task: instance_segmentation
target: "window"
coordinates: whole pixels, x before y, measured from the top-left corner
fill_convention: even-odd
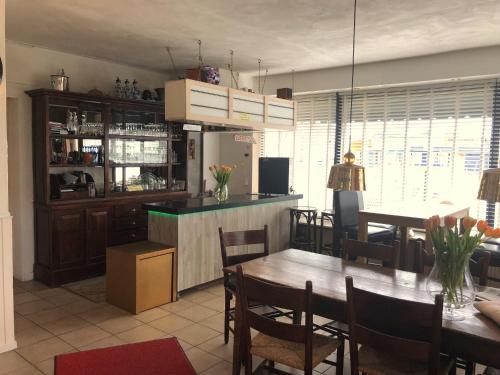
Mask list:
[[[366,206],[377,206],[392,200],[410,200],[422,202],[434,199],[467,202],[471,208],[471,214],[482,218],[486,216],[486,202],[476,200],[481,170],[498,166],[498,152],[494,152],[492,138],[498,127],[494,128],[493,109],[495,82],[483,81],[420,87],[397,88],[359,92],[354,96],[352,121],[350,125],[348,110],[344,111],[342,118],[342,141],[343,151],[349,147],[349,126],[352,132],[351,148],[357,159],[357,163],[365,166],[367,189],[364,196]],[[346,109],[350,103],[350,97],[347,93],[343,97]]]
[[[290,184],[297,193],[303,194],[304,198],[300,204],[313,206],[320,210],[327,208],[332,208],[332,191],[326,188],[330,168],[334,163],[336,127],[336,94],[308,95],[296,97],[298,104],[297,126],[294,132],[287,131],[265,130],[261,137],[261,156],[272,157],[290,157]]]
[[[349,145],[349,127],[352,133],[351,149],[356,156],[356,163],[365,166],[367,189],[364,193],[365,206],[374,207],[390,201],[407,200],[422,202],[431,200],[465,202],[471,206],[471,215],[485,219],[487,211],[495,218],[495,225],[500,226],[500,207],[476,199],[482,169],[498,168],[500,133],[500,82],[484,81],[359,91],[354,95],[352,124],[349,123],[350,94],[325,94],[305,95],[296,97],[298,104],[297,128],[294,132],[266,130],[261,136],[261,156],[291,157],[291,184],[298,193],[305,194],[301,204],[315,206],[319,210],[332,207],[332,191],[326,188],[330,166],[346,152]]]

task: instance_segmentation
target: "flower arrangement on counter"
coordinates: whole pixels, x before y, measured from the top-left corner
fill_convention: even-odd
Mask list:
[[[225,201],[228,197],[228,190],[227,185],[231,175],[233,171],[236,167],[236,165],[230,166],[224,164],[220,166],[213,165],[209,167],[209,169],[217,183],[214,193],[215,197],[220,201]]]
[[[448,216],[444,218],[444,226],[441,225],[441,218],[436,215],[424,221],[425,228],[429,231],[435,251],[435,262],[427,282],[427,289],[430,294],[442,293],[444,297],[445,307],[450,310],[462,308],[469,303],[473,302],[475,295],[473,280],[469,270],[469,264],[470,258],[486,237],[500,238],[500,228],[493,229],[483,220],[478,221],[471,217],[464,217],[463,222],[464,233],[460,233],[456,217]],[[472,232],[475,226],[478,232]]]

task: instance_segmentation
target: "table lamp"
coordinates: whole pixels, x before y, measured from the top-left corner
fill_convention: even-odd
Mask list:
[[[483,171],[483,173],[478,193],[478,199],[487,201],[489,203],[493,204],[500,201],[500,168],[495,169],[491,169]],[[490,226],[494,226],[494,215],[487,212],[487,221]]]

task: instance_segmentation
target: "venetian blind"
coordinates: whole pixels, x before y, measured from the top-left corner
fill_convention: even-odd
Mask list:
[[[297,123],[294,131],[284,131],[266,130],[261,137],[261,156],[272,157],[290,157],[290,183],[296,192],[304,195],[301,205],[313,206],[320,210],[327,208],[332,208],[332,192],[326,188],[329,171],[334,162],[335,152],[336,123],[337,105],[335,93],[298,96],[294,98],[297,102]]]
[[[349,124],[349,112],[344,110],[342,122],[342,140],[343,152],[348,148],[350,126],[352,133],[351,148],[357,159],[357,163],[365,166],[367,189],[364,193],[365,205],[374,207],[392,200],[408,200],[423,202],[434,199],[469,203],[471,214],[482,218],[486,217],[486,202],[476,200],[481,170],[498,165],[498,126],[494,127],[493,112],[495,81],[481,81],[379,90],[360,91],[354,94],[352,124]],[[350,105],[350,94],[344,94],[345,109]],[[493,150],[496,141],[497,151]]]

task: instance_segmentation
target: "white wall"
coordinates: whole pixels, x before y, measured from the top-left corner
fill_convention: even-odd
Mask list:
[[[203,141],[203,163],[202,178],[206,180],[206,190],[214,190],[216,185],[215,181],[212,176],[208,168],[212,165],[220,165],[220,134],[215,132],[211,133],[202,133]]]
[[[234,133],[212,132],[214,133],[204,133],[203,154],[203,178],[207,180],[206,190],[214,190],[216,184],[209,170],[209,165],[219,165],[224,164],[237,166],[233,173],[228,184],[229,195],[244,194],[252,192],[252,167],[253,145],[234,141]]]
[[[0,353],[15,349],[17,346],[14,335],[13,281],[12,277],[13,271],[12,246],[12,218],[9,212],[8,191],[8,157],[7,138],[6,92],[5,74],[8,64],[6,60],[5,45],[5,0],[0,0],[0,56],[4,64],[4,78],[0,85],[0,191]]]
[[[252,192],[252,144],[237,142],[234,141],[234,133],[220,133],[219,148],[220,146],[220,164],[235,165],[236,167],[233,171],[228,186],[229,190],[229,194],[244,194]]]
[[[122,81],[137,79],[141,89],[163,87],[164,83],[169,77],[160,73],[100,60],[19,44],[15,42],[7,41],[6,54],[9,67],[9,75],[7,79],[7,97],[14,99],[8,103],[18,103],[9,107],[18,113],[9,114],[9,119],[16,123],[9,123],[9,136],[12,180],[10,186],[13,191],[10,195],[10,202],[12,209],[14,232],[14,276],[21,280],[29,280],[33,278],[34,249],[33,212],[32,144],[31,137],[31,98],[25,94],[26,90],[49,87],[49,74],[56,74],[62,67],[70,78],[70,90],[77,92],[84,92],[96,88],[106,93],[112,92],[115,79],[118,75]]]
[[[200,192],[200,186],[201,164],[201,138],[202,136],[200,132],[188,132],[188,146],[190,139],[194,140],[195,144],[195,159],[187,159],[187,181],[188,191],[193,197],[197,196]]]
[[[494,46],[411,58],[356,65],[355,76],[355,87],[368,87],[388,85],[395,85],[405,83],[418,83],[431,81],[450,80],[461,78],[478,78],[488,76],[500,76],[500,46]],[[300,72],[295,72],[294,79],[294,92],[298,93],[346,89],[350,87],[351,71],[350,66]],[[276,89],[284,87],[292,87],[291,73],[269,76],[268,75],[264,89],[264,94],[276,94]],[[257,78],[254,77],[254,87],[257,87]]]

